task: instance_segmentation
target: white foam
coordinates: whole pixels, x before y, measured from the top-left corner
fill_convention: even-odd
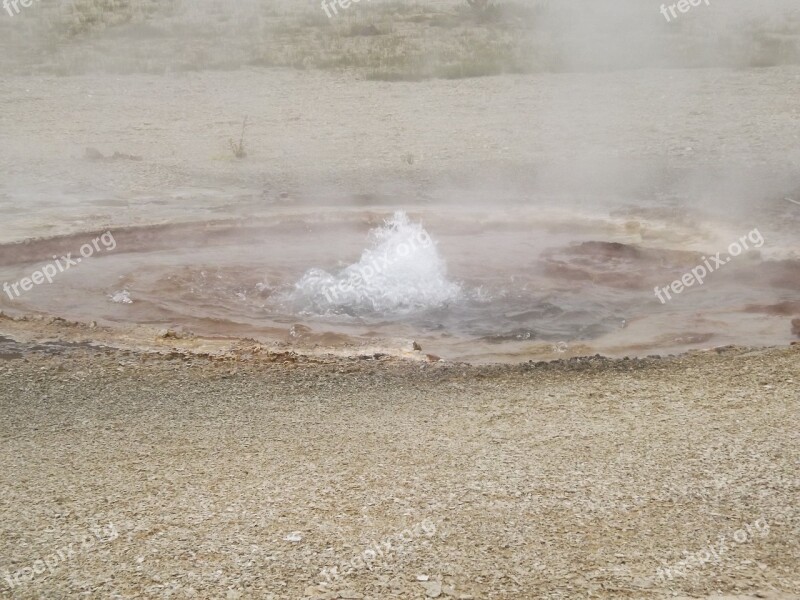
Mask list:
[[[129,304],[133,303],[128,290],[122,290],[118,291],[111,295],[108,296],[112,302],[125,304]]]
[[[335,274],[316,268],[308,270],[297,283],[288,298],[297,311],[318,314],[339,313],[357,315],[375,313],[385,314],[413,312],[438,307],[458,299],[461,293],[460,286],[447,279],[445,262],[440,255],[434,242],[421,224],[411,222],[405,212],[399,211],[380,228],[370,231],[368,247],[364,250],[358,262],[350,265]]]

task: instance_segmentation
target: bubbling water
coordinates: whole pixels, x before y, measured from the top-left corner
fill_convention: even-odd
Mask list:
[[[441,307],[461,298],[461,286],[447,278],[446,263],[440,255],[436,244],[420,223],[412,223],[405,212],[398,211],[380,227],[370,231],[368,245],[358,261],[333,274],[318,268],[309,269],[296,284],[286,299],[295,312],[320,315],[341,314],[355,316],[405,314]]]

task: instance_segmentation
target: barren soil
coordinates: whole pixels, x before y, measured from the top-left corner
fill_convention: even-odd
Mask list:
[[[633,598],[702,597],[721,593],[743,597],[795,598],[800,593],[798,531],[798,417],[800,346],[769,350],[727,349],[659,359],[614,361],[598,358],[515,366],[480,367],[368,357],[324,360],[274,354],[218,357],[181,352],[165,355],[80,346],[22,345],[6,340],[0,365],[0,449],[5,463],[0,475],[0,568],[15,573],[73,543],[80,551],[12,589],[0,579],[2,597],[53,598],[82,595],[100,598]],[[422,521],[435,525],[434,535],[407,535],[369,563],[325,585],[321,569],[338,567]],[[684,576],[660,582],[655,570],[721,542],[720,561],[687,566]],[[118,538],[82,549],[79,542],[94,526],[115,526]]]

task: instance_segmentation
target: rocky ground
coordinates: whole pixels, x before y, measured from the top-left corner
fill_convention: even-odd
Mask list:
[[[369,357],[327,360],[286,354],[157,354],[65,343],[18,344],[6,337],[0,349],[0,448],[4,464],[0,474],[0,596],[19,598],[95,597],[100,598],[665,598],[669,597],[796,598],[800,594],[798,528],[798,416],[800,348],[732,349],[647,360],[576,359],[552,363],[484,367]],[[718,556],[700,563],[708,547]]]

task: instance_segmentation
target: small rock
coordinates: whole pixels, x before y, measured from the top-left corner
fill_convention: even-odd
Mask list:
[[[381,34],[380,30],[372,24],[367,25],[355,25],[351,28],[350,35],[353,36],[375,36]]]
[[[105,157],[100,151],[95,148],[91,147],[87,147],[85,150],[84,157],[90,160],[103,160]]]
[[[285,541],[289,541],[294,543],[298,542],[302,540],[302,536],[300,532],[290,532],[284,539]]]
[[[442,586],[440,582],[436,581],[431,581],[429,582],[421,582],[421,585],[425,588],[426,592],[426,596],[431,598],[435,598],[439,597],[442,593]]]
[[[425,582],[429,580],[429,576],[425,575],[417,575],[416,579],[421,582]]]
[[[132,155],[127,153],[123,153],[117,151],[116,150],[109,160],[123,160],[142,161],[142,156]]]
[[[417,351],[421,351],[422,349],[421,345],[419,344],[415,341],[413,341],[412,346],[413,350]]]

